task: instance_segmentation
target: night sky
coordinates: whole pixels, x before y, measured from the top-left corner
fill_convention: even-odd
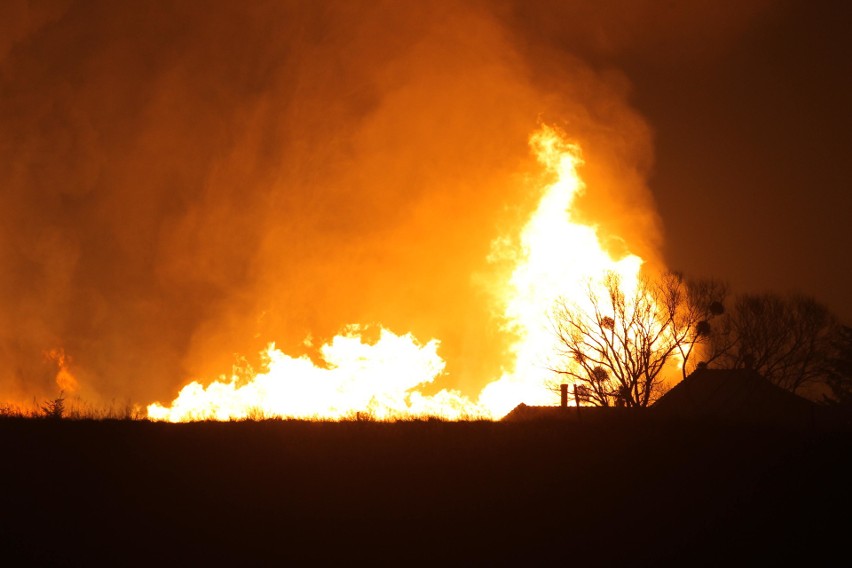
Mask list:
[[[666,231],[665,248],[669,263],[686,271],[725,278],[739,291],[797,291],[814,296],[848,324],[852,321],[852,270],[848,261],[852,245],[849,217],[852,212],[852,108],[849,103],[852,98],[852,39],[847,32],[852,10],[845,2],[778,2],[758,17],[721,52],[677,63],[661,59],[642,61],[625,59],[624,68],[635,84],[635,107],[647,117],[655,131],[656,169],[650,181]]]
[[[790,0],[773,2],[686,2],[664,9],[661,2],[626,3],[626,11],[600,7],[590,19],[603,28],[600,40],[574,50],[600,67],[612,66],[624,73],[632,85],[630,104],[648,120],[653,132],[655,162],[649,181],[664,228],[664,251],[669,266],[687,273],[723,278],[738,292],[803,292],[822,301],[847,323],[852,321],[852,271],[846,262],[852,243],[848,222],[852,207],[852,161],[848,158],[852,143],[852,39],[847,31],[852,15],[849,3],[832,1],[811,2]],[[572,48],[572,36],[560,32],[561,20],[545,12],[530,18],[557,45]],[[567,19],[574,8],[565,3],[559,15]],[[651,16],[642,24],[642,12]]]
[[[491,287],[505,275],[486,261],[493,239],[516,230],[535,202],[523,180],[536,173],[526,139],[540,120],[558,125],[582,145],[588,189],[576,212],[632,252],[687,274],[728,280],[735,292],[804,292],[823,302],[848,324],[852,319],[850,251],[852,92],[850,9],[842,2],[682,2],[611,0],[603,2],[221,2],[33,2],[10,0],[0,6],[0,396],[21,401],[54,391],[55,361],[45,361],[46,350],[63,348],[87,398],[144,402],[171,398],[188,377],[215,376],[229,368],[236,355],[257,353],[271,340],[294,354],[310,349],[304,338],[326,339],[350,323],[377,323],[424,339],[440,338],[451,386],[473,393],[498,372],[509,340],[497,333]]]

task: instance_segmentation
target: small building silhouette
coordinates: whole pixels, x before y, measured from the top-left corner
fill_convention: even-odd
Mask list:
[[[808,427],[813,425],[817,409],[814,403],[775,385],[751,369],[719,369],[699,368],[666,393],[649,408],[655,417],[668,419],[709,420],[740,424],[750,424],[771,426]]]
[[[547,421],[580,422],[587,423],[609,422],[633,418],[641,414],[644,409],[640,408],[583,406],[579,407],[573,406],[532,406],[521,403],[501,419],[508,422]]]
[[[501,419],[508,422],[549,421],[614,424],[619,423],[631,423],[636,420],[669,421],[701,421],[726,424],[795,428],[852,426],[852,419],[835,417],[831,407],[820,405],[775,385],[751,369],[710,369],[705,367],[698,369],[676,385],[648,408],[569,406],[564,391],[560,405],[546,406],[532,406],[521,403]]]
[[[569,385],[563,383],[560,387],[560,406],[533,406],[520,403],[501,420],[511,422],[546,421],[581,422],[597,423],[597,422],[629,419],[636,416],[642,409],[636,408],[616,407],[578,406],[569,406]]]

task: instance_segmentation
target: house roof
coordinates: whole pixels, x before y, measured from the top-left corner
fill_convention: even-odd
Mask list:
[[[533,406],[521,403],[501,419],[505,421],[549,420],[567,420],[571,418],[568,415],[570,408],[558,406]]]
[[[821,421],[822,414],[813,402],[776,386],[752,370],[701,369],[694,372],[672,388],[649,408],[580,407],[532,406],[521,403],[504,417],[504,421],[531,421],[612,422],[618,420],[632,420],[641,416],[650,418],[698,420],[709,419],[741,424],[746,423],[776,426],[812,426],[816,412]]]
[[[729,370],[707,368],[696,370],[659,399],[651,408],[655,415],[676,418],[704,418],[725,419],[738,422],[782,423],[791,424],[811,420],[815,404],[808,400],[776,386],[754,371],[745,369]]]
[[[611,420],[635,415],[641,409],[631,408],[599,407],[593,407],[583,406],[578,409],[576,406],[532,406],[521,403],[504,417],[502,421],[544,421],[553,420],[577,422],[604,420]]]

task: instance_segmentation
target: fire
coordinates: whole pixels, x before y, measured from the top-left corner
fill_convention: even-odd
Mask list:
[[[265,354],[267,370],[245,381],[237,373],[226,380],[217,381],[204,388],[198,381],[185,386],[169,409],[155,403],[148,407],[148,417],[159,420],[180,421],[206,419],[226,420],[250,417],[254,415],[336,420],[357,417],[361,414],[380,420],[410,416],[436,416],[453,420],[479,417],[484,413],[458,392],[445,390],[430,396],[423,395],[417,388],[432,382],[443,371],[445,363],[437,353],[439,342],[434,339],[422,346],[410,335],[400,336],[381,328],[379,340],[372,344],[364,342],[359,326],[353,326],[319,349],[325,366],[316,366],[307,355],[295,359],[270,345]]]
[[[511,350],[512,361],[501,377],[485,387],[476,402],[456,391],[446,389],[429,396],[420,391],[442,374],[445,364],[437,352],[439,341],[435,338],[422,345],[411,334],[399,335],[383,328],[376,343],[364,342],[359,326],[351,326],[320,349],[323,364],[317,365],[307,356],[293,358],[270,345],[265,353],[266,371],[249,377],[236,374],[205,386],[195,381],[184,387],[169,408],[156,403],[148,407],[148,417],[157,420],[182,421],[205,419],[238,419],[252,416],[333,419],[356,418],[361,412],[379,420],[409,417],[435,416],[449,419],[501,417],[518,404],[552,404],[555,395],[545,385],[550,375],[546,362],[555,344],[546,316],[558,296],[582,300],[587,280],[597,278],[609,271],[616,271],[628,286],[637,279],[642,260],[633,254],[615,260],[604,250],[595,228],[572,220],[571,209],[575,199],[586,189],[577,169],[582,163],[580,146],[569,142],[560,130],[544,125],[530,137],[530,147],[554,181],[543,189],[538,205],[516,240],[503,236],[495,240],[493,257],[510,261],[514,269],[502,292],[501,310],[504,316],[504,329],[516,338]]]
[[[587,294],[585,288],[590,280],[598,280],[610,270],[618,273],[627,287],[636,282],[642,259],[632,254],[615,260],[602,247],[596,228],[572,221],[571,208],[576,199],[586,188],[577,170],[582,163],[580,147],[567,141],[565,135],[557,129],[545,125],[532,135],[530,144],[540,163],[555,177],[555,181],[545,188],[537,208],[521,232],[519,246],[507,252],[496,251],[514,257],[515,267],[508,285],[504,311],[508,327],[518,338],[513,346],[514,364],[500,379],[486,386],[478,400],[496,416],[501,416],[521,402],[533,405],[553,404],[554,394],[545,385],[551,373],[547,364],[555,346],[547,315],[557,298],[562,297],[582,303]]]
[[[69,369],[70,359],[66,354],[64,349],[52,349],[46,353],[46,357],[57,365],[58,369],[55,379],[56,384],[62,392],[69,393],[76,391],[79,387],[79,383]]]

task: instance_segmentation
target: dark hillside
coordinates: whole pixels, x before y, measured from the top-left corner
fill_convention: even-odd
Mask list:
[[[630,429],[560,422],[506,423],[475,422],[321,423],[279,421],[172,425],[139,421],[62,421],[11,419],[0,421],[3,555],[31,565],[278,565],[287,560],[314,565],[342,563],[393,565],[500,565],[556,558],[583,566],[700,565],[753,561],[763,565],[793,558],[825,561],[846,555],[852,472],[852,435],[846,433],[719,427],[706,424],[631,422]]]

